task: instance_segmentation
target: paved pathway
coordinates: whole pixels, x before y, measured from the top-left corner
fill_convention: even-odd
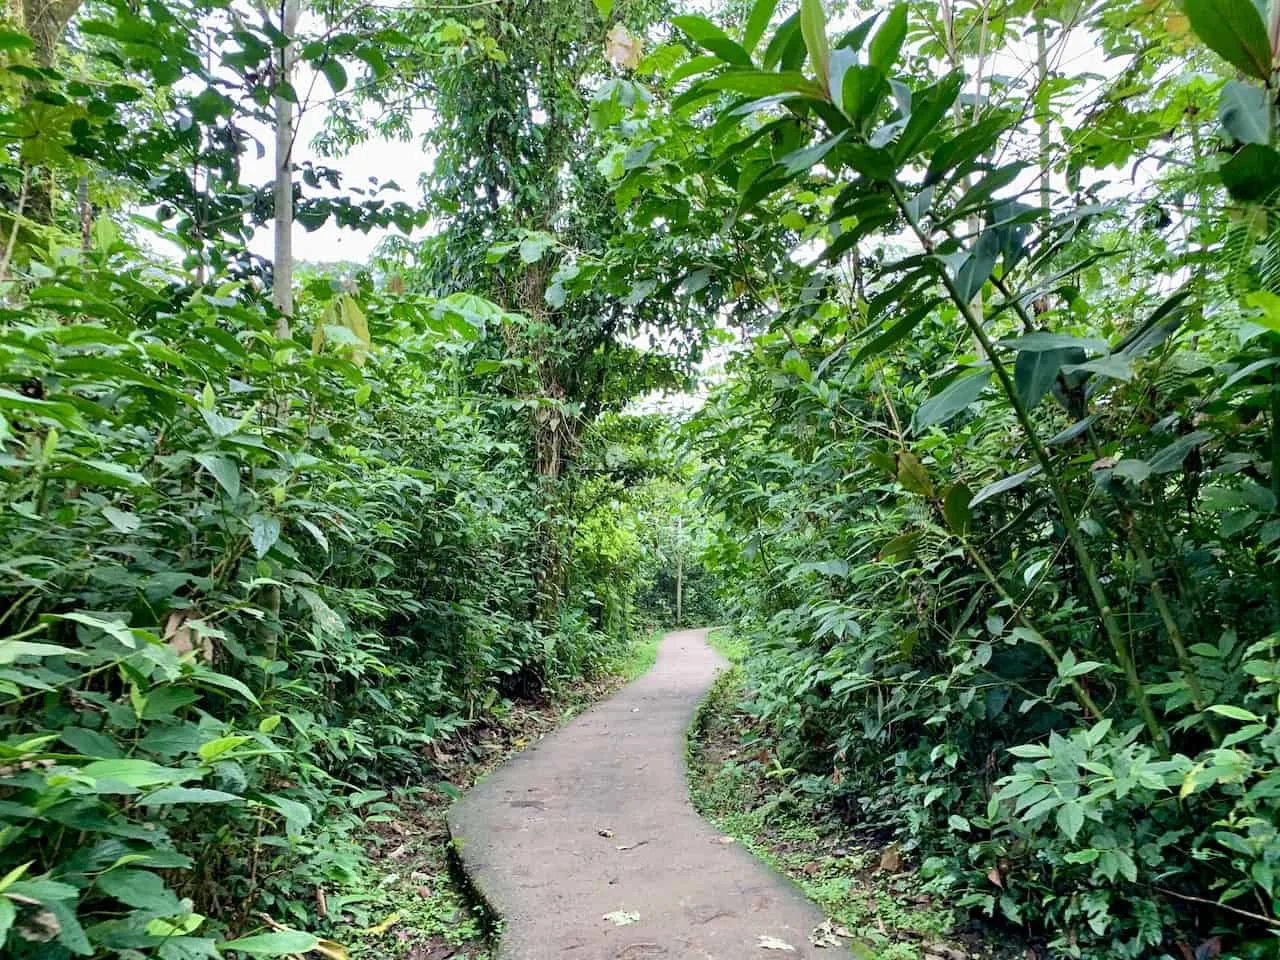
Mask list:
[[[656,665],[648,674],[503,765],[455,805],[448,819],[465,871],[505,925],[497,960],[795,960],[846,955],[843,950],[811,948],[808,936],[824,917],[794,886],[735,844],[722,844],[719,833],[697,815],[688,801],[684,762],[685,734],[699,700],[724,662],[705,644],[705,630],[669,633],[660,646]]]

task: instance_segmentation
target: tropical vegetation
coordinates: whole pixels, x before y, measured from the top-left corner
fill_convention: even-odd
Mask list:
[[[973,0],[887,5],[802,0],[487,2],[13,0],[0,30],[0,836],[0,945],[12,957],[345,955],[327,899],[364,882],[369,821],[396,811],[396,788],[444,781],[446,745],[530,700],[548,700],[627,661],[655,623],[733,621],[754,732],[772,743],[771,776],[801,808],[889,838],[928,895],[1056,957],[1275,957],[1280,860],[1280,0]],[[343,154],[381,138],[419,142],[423,167],[355,182],[337,170]],[[338,228],[383,236],[368,262],[327,263],[295,254],[294,237]]]

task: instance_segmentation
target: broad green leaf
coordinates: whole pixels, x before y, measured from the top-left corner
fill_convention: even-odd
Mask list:
[[[970,508],[973,495],[967,486],[961,484],[957,484],[948,489],[943,501],[943,515],[948,528],[954,533],[961,536],[967,535],[971,523],[972,515]]]
[[[289,836],[299,836],[312,822],[312,810],[304,804],[291,799],[277,796],[271,796],[265,801],[277,810],[284,816],[286,823],[286,830]]]
[[[21,657],[30,657],[37,658],[53,656],[59,656],[74,653],[72,649],[52,644],[19,640],[7,640],[0,640],[0,664],[11,664]]]
[[[1111,350],[1107,341],[1099,338],[1085,338],[1042,331],[1037,331],[1019,337],[999,340],[1000,345],[1012,348],[1022,352],[1056,351],[1068,348],[1077,348],[1083,351],[1097,353],[1107,353]]]
[[[132,649],[137,647],[138,637],[133,629],[123,622],[118,620],[105,620],[83,613],[56,615],[56,619],[60,619],[72,621],[95,630],[99,630],[109,635],[125,646]]]
[[[156,806],[190,804],[214,804],[242,802],[243,798],[235,794],[208,788],[166,787],[148,794],[139,801],[144,806]]]
[[[348,83],[348,73],[339,60],[328,58],[319,67],[325,76],[334,94],[341,93],[346,87]]]
[[[730,69],[722,72],[702,82],[700,86],[702,90],[725,90],[753,97],[767,97],[781,94],[794,93],[817,98],[822,96],[823,90],[799,71],[778,72],[740,69]]]
[[[613,10],[615,0],[593,0],[593,3],[601,17],[607,20],[610,16]]]
[[[671,18],[671,23],[697,45],[709,50],[723,61],[737,66],[748,67],[753,66],[752,58],[743,47],[734,41],[721,29],[705,17],[698,15],[682,15]]]
[[[816,76],[821,82],[829,76],[831,55],[826,29],[826,18],[822,0],[800,0],[800,25],[806,48]]]
[[[961,89],[964,78],[962,74],[955,72],[945,77],[913,98],[912,108],[905,127],[897,139],[894,151],[897,162],[902,163],[912,158],[918,149],[937,128],[952,106]]]
[[[1180,437],[1165,447],[1147,460],[1154,474],[1164,474],[1179,470],[1191,450],[1211,439],[1212,435],[1205,431],[1195,431]]]
[[[1215,704],[1207,707],[1207,711],[1236,720],[1251,723],[1259,723],[1263,719],[1249,710],[1228,704]]]
[[[174,892],[168,889],[160,876],[149,871],[133,869],[114,869],[102,874],[95,882],[96,888],[131,907],[172,916],[185,912],[181,902]]]
[[[1058,809],[1056,816],[1057,826],[1071,841],[1075,840],[1084,824],[1084,818],[1083,809],[1078,801],[1067,799]]]
[[[763,65],[767,70],[776,67],[782,70],[800,69],[803,65],[807,52],[805,40],[801,27],[801,14],[797,11],[781,23],[767,46],[763,59]]]
[[[229,497],[234,498],[238,496],[241,488],[239,468],[235,461],[228,456],[205,453],[195,455],[194,459],[208,470]]]
[[[869,65],[887,74],[896,62],[907,34],[908,18],[908,5],[902,2],[892,9],[872,38],[868,51],[868,61]]]
[[[1266,27],[1258,9],[1251,0],[1184,0],[1183,7],[1193,30],[1207,46],[1238,69],[1259,80],[1269,81],[1271,72],[1271,47]]]
[[[1270,144],[1274,109],[1268,99],[1268,91],[1257,85],[1233,80],[1224,85],[1219,106],[1219,118],[1227,132],[1239,143]]]
[[[988,367],[959,377],[919,406],[913,421],[913,430],[920,434],[932,426],[945,423],[963,411],[979,397],[992,375],[992,370]]]
[[[994,497],[1019,487],[1040,472],[1041,468],[1037,465],[983,487],[974,497],[970,504],[972,508]]]
[[[318,938],[308,933],[292,930],[260,934],[217,944],[220,950],[231,950],[255,956],[283,956],[308,952],[314,950],[320,943]]]
[[[900,451],[897,455],[897,479],[902,486],[910,492],[931,498],[934,493],[934,488],[921,461],[912,453],[908,451]]]
[[[1258,311],[1252,319],[1274,332],[1280,333],[1280,295],[1269,291],[1259,290],[1245,294],[1244,301],[1246,305]]]
[[[1128,358],[1121,355],[1112,355],[1098,358],[1081,363],[1070,364],[1063,367],[1063,373],[1090,373],[1109,378],[1127,382],[1133,379],[1134,372]]]
[[[2,947],[13,924],[16,918],[17,912],[13,902],[6,897],[0,895],[0,947]]]
[[[855,366],[870,357],[880,355],[909,335],[923,319],[930,315],[940,301],[937,297],[918,306],[860,349],[854,360]]]
[[[244,735],[230,735],[220,737],[202,744],[197,752],[200,759],[206,763],[211,763],[217,760],[227,753],[232,751],[250,741],[251,737]]]
[[[153,936],[162,937],[167,939],[181,937],[191,933],[200,927],[206,917],[199,914],[190,913],[179,917],[155,918],[148,922],[145,928],[147,933]]]
[[[195,682],[233,691],[255,705],[259,702],[256,697],[242,681],[211,670],[201,665],[196,668],[192,676]]]
[[[141,520],[136,514],[124,511],[111,506],[107,506],[103,508],[103,515],[114,528],[121,533],[130,534],[136,532],[141,526]]]
[[[839,107],[849,119],[859,126],[863,126],[872,119],[889,88],[884,73],[876,67],[864,65],[853,65],[846,70],[841,86]]]
[[[779,0],[756,0],[748,17],[744,33],[743,46],[748,52],[753,52],[758,44],[769,24],[778,6]]]
[[[829,152],[837,146],[844,138],[847,131],[842,131],[835,136],[821,142],[791,153],[781,159],[779,163],[786,175],[793,176],[802,171],[806,171],[824,159]]]
[[[200,777],[197,770],[166,768],[142,758],[97,760],[78,769],[79,774],[93,780],[121,784],[133,788],[177,784]]]
[[[1017,757],[1025,759],[1043,759],[1052,756],[1052,753],[1048,747],[1040,744],[1023,744],[1008,748],[1008,752]]]
[[[920,531],[912,531],[900,535],[894,538],[882,547],[878,554],[880,560],[888,562],[895,562],[908,558],[913,552],[923,535]]]
[[[1075,351],[1068,349],[1057,349],[1019,352],[1015,360],[1014,379],[1016,393],[1026,408],[1033,409],[1048,394],[1056,381],[1059,371]]]
[[[281,529],[280,521],[276,516],[258,513],[252,516],[249,521],[251,537],[251,542],[258,556],[263,558],[279,540]]]
[[[1249,143],[1242,147],[1219,171],[1224,185],[1233,198],[1249,203],[1266,201],[1280,188],[1280,152],[1267,145]]]

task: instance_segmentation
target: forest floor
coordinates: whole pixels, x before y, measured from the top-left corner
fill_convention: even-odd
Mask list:
[[[509,757],[529,746],[648,670],[654,662],[661,630],[633,643],[627,654],[602,677],[548,691],[542,700],[513,703],[508,711],[467,728],[436,747],[433,760],[441,780],[431,785],[393,791],[388,806],[397,810],[368,816],[363,841],[369,863],[363,875],[348,888],[327,897],[328,925],[321,935],[347,946],[352,958],[419,960],[490,960],[493,935],[491,919],[479,905],[453,863],[445,817],[454,800]]]
[[[794,881],[829,917],[832,930],[849,937],[854,956],[868,960],[1021,960],[1038,956],[1035,950],[1002,934],[999,938],[956,917],[940,897],[929,892],[907,859],[900,855],[888,831],[856,827],[789,790],[768,732],[751,713],[741,671],[736,668],[723,672],[701,706],[689,737],[690,788],[695,807],[723,832]],[[712,631],[711,645],[734,664],[740,661],[743,653],[725,631]]]

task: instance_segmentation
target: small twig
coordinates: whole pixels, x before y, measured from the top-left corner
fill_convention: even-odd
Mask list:
[[[23,220],[23,215],[29,191],[31,175],[31,168],[28,164],[24,169],[23,179],[14,216],[13,227],[4,252],[3,258],[0,262],[0,283],[8,278],[10,264],[16,245],[17,238],[20,226]]]
[[[1187,901],[1215,907],[1252,919],[1265,923],[1274,928],[1280,921],[1274,918],[1238,908],[1216,901],[1196,896],[1181,893],[1158,886],[1152,886],[1151,888],[1163,894]]]

